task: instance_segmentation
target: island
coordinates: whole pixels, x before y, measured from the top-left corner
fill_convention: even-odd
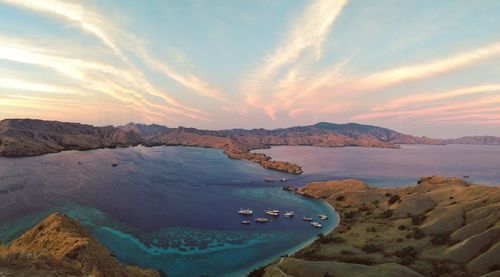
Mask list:
[[[325,182],[312,182],[296,192],[325,200],[335,208],[340,218],[340,224],[329,234],[321,234],[315,242],[289,257],[283,257],[269,265],[251,272],[250,276],[399,276],[500,276],[500,187],[482,186],[469,183],[461,179],[432,176],[421,178],[415,186],[392,188],[370,187],[361,181],[356,179]]]

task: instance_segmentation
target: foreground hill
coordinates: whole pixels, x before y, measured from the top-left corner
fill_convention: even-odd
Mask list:
[[[107,277],[161,277],[158,272],[151,270],[145,270],[135,267],[123,265],[115,259],[107,249],[92,238],[82,227],[78,222],[63,215],[57,214],[52,214],[8,245],[4,246],[0,245],[0,276],[18,276],[22,277],[39,276],[84,276]]]
[[[324,199],[335,207],[341,217],[339,225],[332,233],[321,237],[311,245],[290,257],[282,258],[266,268],[255,271],[253,276],[440,276],[500,276],[500,196],[500,188],[472,185],[460,179],[433,176],[421,178],[416,186],[397,188],[372,188],[357,179],[326,182],[315,182],[307,185],[299,192],[310,196]]]

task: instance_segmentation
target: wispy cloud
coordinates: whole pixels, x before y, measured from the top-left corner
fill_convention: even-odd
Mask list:
[[[65,21],[71,25],[95,36],[113,51],[116,55],[130,66],[137,70],[133,63],[127,58],[122,48],[133,52],[140,57],[153,69],[163,74],[167,77],[178,82],[182,85],[203,96],[210,97],[219,100],[223,99],[222,94],[205,81],[193,74],[183,74],[178,72],[154,58],[147,52],[139,39],[119,28],[104,16],[89,7],[58,0],[0,0],[6,3],[37,12]]]
[[[419,93],[409,96],[395,99],[383,104],[377,105],[372,109],[375,111],[391,110],[395,109],[406,108],[409,106],[421,104],[429,105],[428,104],[434,101],[445,100],[452,98],[471,95],[500,92],[500,84],[495,84],[491,85],[483,85],[456,89],[448,91],[439,91],[423,93]]]
[[[277,106],[267,104],[263,104],[262,98],[270,99],[278,91],[289,89],[296,82],[301,70],[297,68],[289,71],[281,81],[273,79],[284,67],[294,63],[304,63],[303,59],[309,61],[317,61],[321,59],[323,44],[332,26],[346,4],[348,0],[318,0],[310,4],[298,18],[293,23],[284,39],[273,52],[266,57],[263,63],[244,80],[243,88],[247,102],[256,107],[262,107],[269,116],[273,118],[276,111]]]

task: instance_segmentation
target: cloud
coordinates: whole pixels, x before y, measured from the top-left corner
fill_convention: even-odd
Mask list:
[[[120,29],[102,15],[86,6],[79,5],[65,1],[55,0],[0,0],[5,3],[44,14],[51,17],[64,20],[73,26],[93,35],[111,49],[116,55],[130,66],[135,68],[135,66],[126,56],[122,48],[126,49],[133,52],[139,56],[153,69],[163,74],[167,77],[178,82],[182,85],[203,96],[220,100],[224,99],[219,91],[208,84],[207,82],[192,74],[185,75],[175,71],[170,67],[161,63],[149,55],[138,38]]]
[[[404,108],[408,106],[420,104],[427,104],[432,101],[446,100],[448,99],[462,96],[473,95],[488,93],[500,92],[500,84],[494,84],[490,85],[483,85],[471,87],[455,89],[450,91],[446,91],[427,93],[421,93],[413,95],[392,100],[384,104],[378,105],[373,108],[374,111],[378,111],[395,109]]]
[[[319,61],[321,57],[323,44],[332,26],[346,4],[347,0],[318,0],[310,4],[298,18],[293,23],[289,31],[284,39],[273,52],[266,57],[261,65],[247,76],[243,82],[243,89],[247,103],[255,107],[262,108],[265,110],[269,117],[274,118],[276,111],[280,107],[272,104],[264,104],[271,98],[270,103],[279,99],[272,99],[280,91],[293,89],[297,82],[297,78],[301,72],[300,66],[291,69],[280,82],[273,79],[285,66],[292,64],[305,64],[312,61]]]
[[[34,43],[17,40],[13,40],[6,37],[0,37],[2,44],[0,47],[0,60],[6,60],[49,68],[62,75],[73,80],[75,86],[79,91],[84,90],[99,92],[115,99],[122,103],[130,106],[144,114],[150,114],[156,111],[161,111],[165,113],[202,120],[205,120],[201,111],[179,104],[175,100],[164,94],[155,88],[138,72],[116,68],[107,64],[93,61],[64,57],[45,49],[33,47]],[[158,103],[148,98],[156,97],[164,101],[164,103]],[[18,86],[22,84],[17,82]],[[24,82],[24,86],[28,85]]]

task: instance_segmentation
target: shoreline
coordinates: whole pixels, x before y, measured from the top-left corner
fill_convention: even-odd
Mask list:
[[[279,255],[266,259],[251,266],[251,270],[246,269],[235,272],[231,272],[226,275],[221,275],[224,276],[233,277],[242,276],[248,276],[252,272],[261,268],[264,268],[271,264],[278,259],[280,259],[285,256],[290,257],[310,246],[318,239],[318,235],[317,235],[299,244],[284,251],[289,253],[283,255]],[[324,200],[304,195],[296,194],[300,197],[304,197],[313,198],[312,201],[320,201],[329,211],[329,212],[335,216],[335,222],[330,229],[326,232],[320,232],[325,235],[325,236],[332,233],[339,225],[340,221],[340,215],[331,204]],[[330,220],[330,214],[328,214],[329,218]]]

